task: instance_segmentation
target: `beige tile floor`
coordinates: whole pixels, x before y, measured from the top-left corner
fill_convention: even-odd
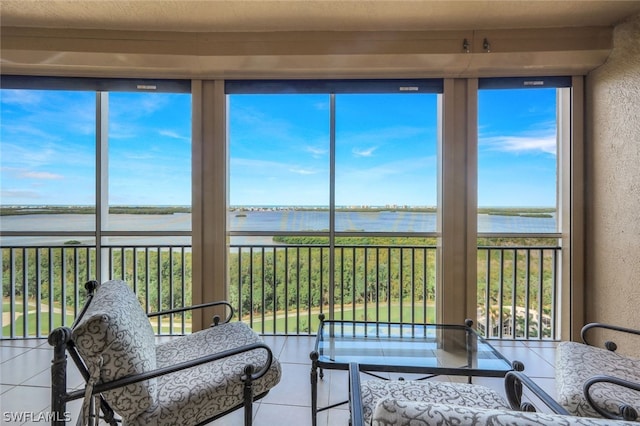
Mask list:
[[[50,405],[50,377],[49,368],[52,357],[52,349],[44,339],[27,340],[0,340],[0,410],[2,414],[0,425],[38,425],[44,423],[35,421],[14,421],[6,416],[10,413],[47,413]],[[307,336],[264,336],[265,340],[272,348],[282,364],[283,375],[280,383],[263,399],[254,404],[255,426],[311,426],[310,367],[309,354],[313,348],[315,338]],[[554,378],[554,342],[493,341],[493,343],[507,358],[524,362],[525,372],[553,397],[555,397]],[[325,371],[324,379],[319,381],[318,392],[319,407],[347,400],[348,379],[346,371]],[[348,425],[348,405],[344,405],[318,413],[318,426]],[[243,425],[243,412],[239,410],[213,422],[212,426],[230,426]],[[477,378],[473,381],[491,387],[504,394],[503,379],[487,378]],[[74,424],[81,403],[76,401],[68,407],[72,415]],[[82,382],[78,373],[70,375],[69,386],[79,386]],[[438,380],[457,381],[461,378],[441,376]],[[363,381],[369,376],[363,375]]]

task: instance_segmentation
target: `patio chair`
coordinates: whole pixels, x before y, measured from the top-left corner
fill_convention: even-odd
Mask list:
[[[580,332],[584,343],[574,342],[561,342],[556,349],[556,366],[555,370],[558,401],[565,409],[574,415],[615,419],[637,420],[640,407],[640,359],[622,355],[616,352],[618,346],[612,341],[605,341],[602,347],[591,345],[587,339],[588,332],[598,330],[602,333],[631,336],[640,335],[640,331],[602,323],[591,323],[584,326]]]
[[[49,342],[54,348],[54,357],[51,368],[53,425],[63,425],[68,418],[66,407],[67,402],[85,397],[80,417],[83,424],[93,424],[99,415],[110,424],[115,426],[120,421],[127,425],[196,425],[206,423],[244,406],[244,425],[251,425],[253,415],[252,402],[262,397],[279,382],[281,375],[280,365],[269,348],[254,331],[242,322],[229,322],[233,315],[233,308],[226,302],[213,302],[146,315],[135,294],[124,281],[114,280],[100,284],[92,280],[85,285],[88,292],[87,301],[71,328],[61,326],[50,333]],[[229,314],[222,322],[216,315],[210,328],[158,344],[148,317],[172,314],[212,306],[223,306]],[[68,391],[67,386],[67,352],[87,382],[83,389]]]
[[[515,371],[508,372],[505,378],[506,400],[494,390],[480,385],[464,383],[454,383],[434,381],[372,380],[361,382],[357,364],[353,363],[349,367],[351,426],[369,425],[374,426],[436,426],[447,425],[472,426],[484,424],[499,425],[582,425],[586,426],[631,425],[627,421],[597,419],[572,416],[523,373]],[[552,413],[537,413],[531,403],[521,401],[523,386],[529,389]]]

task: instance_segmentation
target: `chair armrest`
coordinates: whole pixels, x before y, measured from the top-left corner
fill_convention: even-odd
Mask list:
[[[350,426],[364,426],[364,418],[360,382],[359,367],[357,363],[353,362],[349,364],[349,396],[350,418]]]
[[[618,332],[636,335],[640,335],[640,330],[632,329],[610,324],[598,323],[589,323],[584,326],[581,330],[581,337],[584,343],[588,345],[595,346],[587,341],[586,335],[589,330],[598,328],[612,330]],[[611,341],[606,341],[604,344],[605,348],[611,351],[615,351],[617,349],[617,345]]]
[[[567,410],[562,407],[530,378],[522,372],[516,371],[509,371],[505,377],[505,390],[508,401],[512,409],[520,411],[535,412],[535,407],[530,403],[526,402],[522,402],[522,397],[523,385],[540,400],[555,414],[570,415]]]
[[[94,280],[91,280],[86,282],[84,286],[87,292],[86,299],[82,308],[78,315],[76,317],[71,326],[72,330],[77,325],[84,316],[89,307],[90,303],[93,298],[95,291],[98,286],[98,282]]]
[[[584,394],[586,399],[591,406],[596,411],[602,416],[609,419],[632,421],[636,421],[638,418],[638,414],[636,410],[633,406],[626,404],[621,404],[619,408],[621,413],[615,414],[600,408],[590,395],[590,388],[597,383],[608,383],[616,385],[640,392],[640,384],[616,377],[604,375],[598,375],[592,377],[585,382],[583,389]]]
[[[252,381],[260,378],[266,374],[270,368],[273,362],[273,354],[269,346],[263,343],[254,343],[251,344],[201,357],[188,361],[183,362],[170,366],[138,374],[128,376],[105,383],[99,383],[94,386],[92,395],[98,394],[126,386],[135,383],[161,376],[232,356],[238,354],[255,350],[265,350],[267,353],[267,361],[261,370],[255,372],[252,365],[246,365],[242,381],[249,379]],[[68,393],[68,400],[79,399],[85,396],[85,390],[82,389]]]
[[[225,306],[229,308],[229,313],[222,323],[228,323],[234,315],[234,310],[232,305],[226,301],[215,301],[201,304],[155,312],[146,314],[149,318],[158,316],[167,315],[215,306]],[[99,284],[94,280],[90,280],[85,283],[85,288],[87,292],[87,299],[81,311],[74,321],[71,327],[72,329],[81,320],[89,306],[94,295],[95,291]],[[213,325],[220,323],[220,318],[216,315],[213,319]]]
[[[184,307],[180,308],[176,308],[147,314],[149,318],[163,315],[167,315],[199,309],[215,306],[225,306],[229,309],[229,313],[226,317],[221,323],[228,323],[234,315],[234,311],[233,307],[229,302],[225,301],[215,301],[201,304]],[[220,319],[217,315],[213,317],[213,322],[212,326],[220,323]]]

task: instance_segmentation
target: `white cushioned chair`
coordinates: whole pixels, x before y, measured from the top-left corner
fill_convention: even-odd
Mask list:
[[[594,426],[615,425],[632,425],[633,423],[619,420],[597,419],[571,416],[528,377],[522,373],[514,371],[507,373],[505,380],[506,400],[495,391],[484,386],[474,384],[431,381],[376,380],[360,381],[357,363],[349,367],[351,426],[392,426],[442,426],[451,425],[462,426],[495,425],[576,425]],[[538,413],[532,404],[522,401],[522,392],[524,384],[552,413]]]
[[[234,313],[228,302],[215,302],[146,315],[126,281],[114,280],[100,284],[91,280],[86,286],[89,293],[85,306],[71,328],[59,327],[50,334],[49,342],[54,348],[54,359],[52,365],[52,409],[58,419],[64,419],[67,401],[85,398],[81,415],[83,424],[94,422],[99,410],[108,423],[116,426],[115,411],[124,425],[196,425],[206,423],[244,406],[246,426],[252,423],[252,401],[262,397],[279,382],[281,375],[280,365],[269,348],[254,331],[242,322],[229,322]],[[148,317],[186,311],[224,304],[230,312],[222,323],[217,316],[210,328],[158,344]],[[88,383],[83,390],[68,391],[66,381],[66,352],[70,355]]]
[[[555,370],[558,401],[569,413],[580,416],[616,419],[637,420],[640,409],[640,359],[624,356],[615,352],[617,345],[611,341],[604,342],[604,348],[588,344],[587,335],[589,331],[598,329],[605,333],[622,333],[629,336],[640,335],[640,331],[606,324],[592,323],[582,328],[583,343],[573,342],[561,342],[556,349],[556,366]]]
[[[533,426],[537,425],[552,426],[571,426],[575,425],[592,426],[632,425],[632,423],[580,417],[566,415],[519,411],[515,410],[483,408],[450,404],[408,401],[401,401],[393,399],[386,399],[379,402],[376,406],[371,426],[387,426],[391,425],[404,426],[475,426],[482,425],[505,426]]]
[[[503,397],[493,390],[484,386],[462,383],[453,383],[437,381],[389,380],[368,380],[362,382],[360,387],[363,412],[363,417],[365,424],[371,424],[374,412],[379,402],[387,400],[403,404],[408,401],[445,403],[452,405],[473,406],[478,408],[511,409]]]

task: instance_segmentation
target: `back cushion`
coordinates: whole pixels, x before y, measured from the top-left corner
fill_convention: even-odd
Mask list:
[[[155,339],[153,329],[136,296],[124,281],[114,280],[99,285],[85,314],[73,330],[73,339],[81,356],[89,368],[100,365],[100,377],[104,383],[130,375],[149,371],[156,368]],[[125,419],[133,419],[152,405],[157,399],[156,378],[107,392],[103,394],[113,409]]]

